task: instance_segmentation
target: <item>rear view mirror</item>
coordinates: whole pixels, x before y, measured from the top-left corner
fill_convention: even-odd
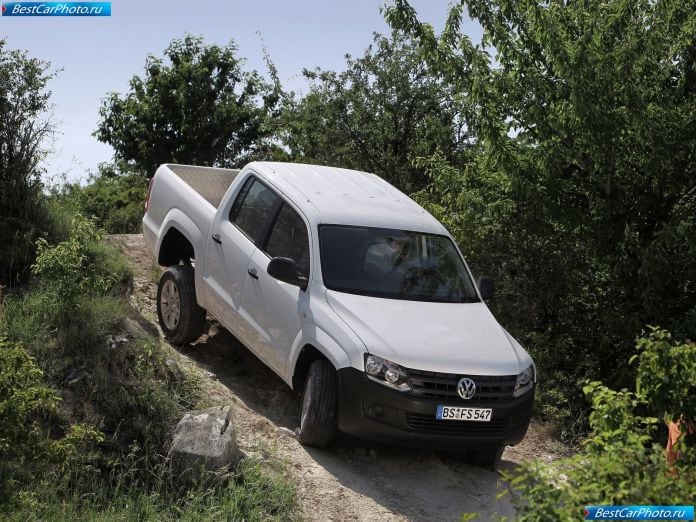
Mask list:
[[[295,261],[289,258],[283,257],[276,257],[271,259],[267,267],[267,273],[271,276],[280,281],[296,286],[298,286],[304,290],[307,286],[307,278],[302,276]]]
[[[492,298],[494,294],[494,284],[492,278],[485,276],[481,276],[478,281],[478,286],[482,300],[486,301]]]

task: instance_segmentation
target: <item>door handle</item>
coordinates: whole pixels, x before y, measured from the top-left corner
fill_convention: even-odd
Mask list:
[[[258,279],[259,277],[257,271],[257,269],[253,267],[249,268],[248,267],[248,272],[251,277],[255,279]]]
[[[215,233],[211,236],[213,240],[213,241],[219,244],[221,244],[222,243],[220,234],[219,233]]]

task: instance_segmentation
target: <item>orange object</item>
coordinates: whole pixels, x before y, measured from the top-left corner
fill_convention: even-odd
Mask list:
[[[676,461],[680,457],[680,453],[673,448],[684,434],[682,431],[682,427],[683,421],[680,419],[676,421],[670,421],[668,424],[668,436],[666,448],[666,458],[669,466],[673,466]],[[693,423],[686,423],[687,425],[686,431],[690,434],[694,433],[695,428]]]

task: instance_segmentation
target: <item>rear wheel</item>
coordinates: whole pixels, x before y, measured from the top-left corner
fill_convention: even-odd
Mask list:
[[[471,450],[467,452],[469,462],[475,465],[483,467],[493,467],[500,462],[505,446],[493,446],[489,447],[479,448],[475,450]]]
[[[185,344],[196,340],[201,335],[205,321],[205,310],[199,306],[196,300],[194,272],[193,267],[185,265],[175,265],[168,268],[162,275],[159,282],[157,296],[157,308],[159,323],[166,338],[173,344]]]
[[[331,441],[336,431],[338,385],[336,371],[327,359],[318,359],[312,363],[309,369],[302,397],[302,404],[300,424],[298,431],[298,440],[304,444],[321,448],[327,446]]]

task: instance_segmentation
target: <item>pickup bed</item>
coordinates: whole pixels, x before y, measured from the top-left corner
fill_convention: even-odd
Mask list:
[[[163,164],[151,180],[143,223],[144,237],[160,265],[167,267],[158,285],[157,306],[161,328],[171,343],[190,343],[201,334],[207,311],[302,396],[298,438],[303,443],[321,447],[328,444],[337,430],[366,438],[414,446],[467,450],[475,462],[493,464],[506,446],[522,440],[529,424],[537,373],[531,357],[495,319],[484,302],[494,291],[488,277],[475,281],[454,241],[442,224],[404,194],[374,174],[329,167],[286,163],[254,162],[239,170]]]
[[[161,221],[166,217],[161,213],[165,210],[179,210],[185,215],[196,219],[194,224],[199,231],[209,230],[221,201],[239,173],[239,170],[199,167],[183,165],[168,164],[161,167],[168,170],[173,176],[160,176],[158,189],[154,195],[157,203],[146,218],[144,229],[148,243],[152,246],[152,236],[147,234],[151,231],[146,222]],[[148,193],[148,211],[150,201],[153,196],[152,188],[155,179],[153,176]]]

